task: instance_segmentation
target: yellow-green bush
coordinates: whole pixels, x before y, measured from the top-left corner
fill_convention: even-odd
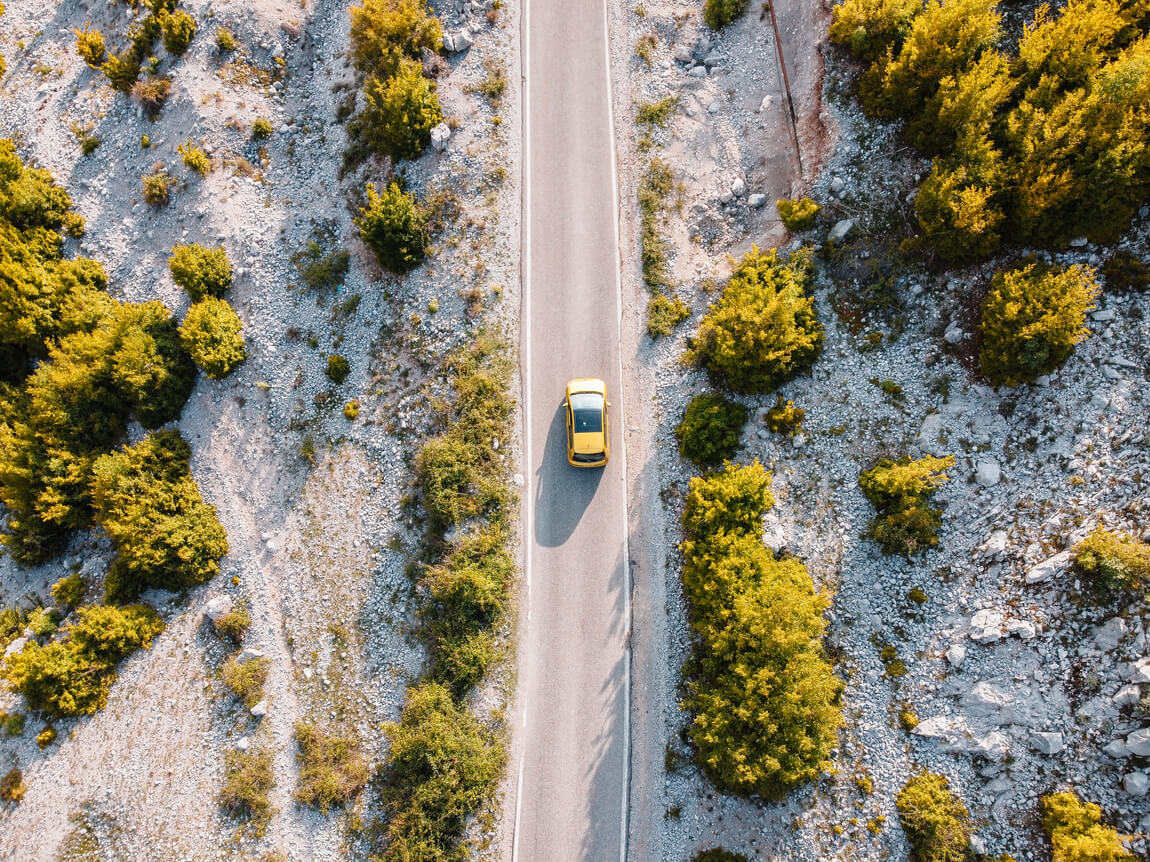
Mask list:
[[[230,750],[225,753],[225,783],[218,796],[219,803],[229,814],[244,821],[243,832],[256,839],[264,834],[274,812],[269,797],[274,786],[273,753],[265,747],[247,751]]]
[[[205,152],[195,145],[193,141],[189,140],[182,144],[178,145],[177,149],[185,166],[197,173],[202,177],[207,175],[211,169],[211,161]]]
[[[931,494],[950,478],[944,472],[955,464],[953,455],[942,458],[928,456],[917,460],[905,456],[898,460],[882,459],[874,467],[859,474],[859,485],[864,495],[876,507],[877,515],[871,522],[867,535],[879,542],[884,552],[909,555],[938,545],[937,530],[941,523],[941,511],[927,505]]]
[[[720,299],[711,305],[701,324],[690,356],[737,391],[746,393],[769,392],[811,365],[821,350],[824,330],[815,313],[813,299],[806,292],[811,280],[812,263],[809,251],[795,252],[787,262],[779,261],[774,250],[763,253],[755,245],[738,264]]]
[[[242,333],[243,324],[230,305],[225,300],[209,297],[191,305],[179,330],[182,344],[198,367],[210,378],[218,380],[227,377],[246,359],[247,354]]]
[[[6,803],[19,803],[25,795],[27,788],[23,781],[22,771],[14,767],[0,779],[0,801]]]
[[[811,199],[805,197],[798,199],[781,199],[776,202],[776,208],[781,220],[788,231],[797,232],[809,230],[814,227],[817,216],[821,209],[820,205]]]
[[[91,30],[90,22],[85,24],[83,30],[72,29],[76,39],[76,53],[92,68],[100,68],[106,56],[105,40],[100,30]]]
[[[141,177],[144,202],[152,206],[159,207],[168,203],[171,195],[171,189],[176,183],[175,178],[169,175],[165,169],[160,168]]]
[[[135,81],[130,88],[131,95],[139,101],[149,119],[155,119],[158,115],[170,93],[172,81],[169,76],[148,75],[145,79]]]
[[[364,242],[372,251],[380,265],[389,271],[401,274],[411,271],[423,261],[430,239],[428,227],[428,213],[410,193],[404,192],[394,180],[379,194],[374,184],[368,183],[366,187],[366,203],[354,220]]]
[[[364,88],[365,108],[353,127],[372,150],[390,157],[393,162],[417,158],[430,141],[431,129],[442,121],[442,112],[434,83],[423,76],[421,65],[413,60],[401,60],[396,74],[386,78],[375,76],[369,78]]]
[[[1143,590],[1150,582],[1150,545],[1124,533],[1112,532],[1099,526],[1088,536],[1073,547],[1073,563],[1075,572],[1090,591],[1106,599],[1125,590]]]
[[[747,419],[747,409],[742,405],[715,394],[703,394],[693,398],[686,407],[683,418],[674,431],[678,441],[680,454],[701,468],[716,467],[733,456],[738,447],[742,428]]]
[[[440,22],[430,11],[425,0],[363,0],[362,5],[350,7],[351,22],[350,41],[353,62],[360,71],[386,79],[396,74],[403,59],[420,60],[422,50],[437,52],[442,48],[442,32]]]
[[[1094,308],[1094,301],[1099,291],[1092,268],[1077,264],[1061,270],[1030,263],[1018,268],[997,272],[981,305],[981,337],[980,362],[983,373],[996,385],[1014,386],[1055,370],[1070,356],[1075,346],[1090,333],[1085,326],[1087,312]]]
[[[802,425],[806,410],[802,408],[796,408],[791,400],[784,400],[782,396],[778,395],[775,403],[767,412],[764,417],[767,428],[772,432],[794,437],[802,430]]]
[[[1052,850],[1052,862],[1134,862],[1138,858],[1126,848],[1125,842],[1128,836],[1120,835],[1114,828],[1101,824],[1101,808],[1093,803],[1083,803],[1073,791],[1064,791],[1042,797],[1041,802],[1044,828],[1050,839]]]
[[[196,31],[196,24],[194,18],[182,10],[176,9],[163,15],[159,18],[163,42],[166,50],[176,56],[182,55],[187,49]]]
[[[241,642],[251,625],[252,619],[246,603],[241,601],[230,611],[222,615],[215,620],[213,625],[217,633],[237,644]]]
[[[670,290],[673,284],[668,263],[670,245],[660,231],[660,220],[668,197],[673,189],[674,179],[670,165],[660,158],[652,158],[640,181],[638,189],[638,200],[640,215],[641,262],[644,282],[649,289],[657,294]]]
[[[317,808],[325,813],[331,808],[348,804],[366,783],[369,776],[368,765],[354,733],[319,726],[302,721],[295,724],[295,731],[298,748],[299,779],[294,796],[297,802]]]
[[[81,605],[87,586],[83,577],[78,573],[73,573],[55,582],[51,588],[51,593],[53,600],[63,607],[69,609]]]
[[[723,471],[691,480],[683,517],[684,589],[690,604],[690,622],[698,641],[685,669],[687,693],[682,704],[693,716],[689,732],[700,766],[721,789],[776,799],[800,784],[813,780],[825,769],[842,720],[838,699],[843,685],[834,676],[821,642],[827,625],[821,616],[829,605],[828,596],[816,592],[806,567],[796,558],[776,559],[761,542],[762,516],[772,503],[770,476],[757,461],[746,467],[728,464]]]
[[[909,779],[896,798],[896,805],[902,825],[911,846],[911,857],[914,862],[967,862],[970,857],[970,837],[973,829],[967,808],[951,789],[947,778],[936,773],[920,772]]]
[[[109,53],[101,68],[113,88],[122,92],[128,92],[136,81],[140,71],[140,63],[132,57],[128,52],[118,55]]]
[[[220,297],[232,284],[232,270],[224,247],[205,248],[194,242],[194,244],[178,244],[173,247],[169,260],[169,269],[176,284],[187,291],[193,302],[198,302],[206,297]]]
[[[833,7],[829,34],[832,41],[849,48],[857,57],[872,62],[885,54],[888,48],[897,51],[910,30],[913,20],[922,9],[922,0],[845,0]]]
[[[220,672],[220,679],[236,698],[250,709],[263,699],[263,687],[266,682],[271,665],[270,659],[256,656],[240,664],[237,656],[233,655],[227,659]]]
[[[736,20],[746,10],[747,0],[704,0],[703,9],[703,19],[711,29],[718,30]]]
[[[690,308],[684,301],[678,298],[660,294],[650,298],[647,307],[647,332],[650,337],[655,338],[668,336],[678,324],[684,321],[690,314]]]

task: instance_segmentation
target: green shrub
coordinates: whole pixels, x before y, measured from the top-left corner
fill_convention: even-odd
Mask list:
[[[1075,346],[1090,333],[1085,327],[1086,313],[1093,308],[1099,290],[1091,268],[1076,264],[1060,271],[1030,263],[1021,267],[996,273],[981,306],[981,336],[980,362],[983,373],[996,385],[1014,386],[1055,370],[1070,356]]]
[[[349,253],[343,249],[336,249],[325,253],[323,247],[315,239],[309,240],[304,248],[292,255],[292,263],[297,267],[302,283],[313,290],[332,289],[341,284],[348,270],[350,258]]]
[[[845,0],[833,7],[829,36],[832,41],[850,49],[857,57],[869,61],[877,60],[890,48],[896,53],[910,30],[914,17],[922,11],[922,0]]]
[[[195,303],[190,307],[180,328],[181,343],[208,378],[218,380],[227,377],[247,358],[242,331],[243,325],[233,309],[225,300],[209,297]]]
[[[219,572],[219,560],[228,550],[227,535],[217,519],[215,507],[204,502],[189,469],[190,448],[177,431],[160,431],[121,451],[100,456],[92,466],[92,503],[96,519],[109,535],[118,553],[107,576],[106,589],[110,597],[131,597],[152,586],[175,592],[205,583]]]
[[[176,182],[175,178],[170,176],[164,169],[159,169],[142,177],[143,195],[145,202],[150,205],[158,207],[168,203],[170,199],[170,189]]]
[[[0,801],[7,803],[19,803],[25,795],[27,789],[24,783],[21,771],[17,768],[13,768],[0,779]]]
[[[249,709],[264,699],[263,687],[266,682],[271,664],[270,660],[262,657],[252,658],[242,663],[237,660],[237,656],[233,655],[227,659],[220,672],[221,680],[234,696],[245,704]]]
[[[206,297],[220,297],[232,284],[232,273],[225,249],[221,247],[206,249],[198,244],[179,244],[173,247],[169,260],[169,268],[176,284],[187,291],[193,302],[198,302]]]
[[[140,63],[126,53],[121,55],[109,54],[101,67],[111,86],[116,90],[127,93],[136,81],[140,71]]]
[[[669,96],[656,102],[642,103],[636,108],[636,121],[641,124],[653,127],[665,128],[673,113],[680,103],[679,96]]]
[[[185,166],[197,173],[202,177],[207,176],[211,169],[211,161],[205,152],[197,146],[189,139],[186,143],[178,145],[177,149]]]
[[[76,52],[85,62],[89,66],[95,69],[100,68],[106,57],[105,39],[99,30],[92,30],[89,21],[82,30],[72,29],[76,39]]]
[[[329,378],[337,385],[342,384],[350,372],[350,365],[345,357],[338,355],[329,355],[327,365],[325,372]]]
[[[921,772],[910,778],[896,798],[896,805],[902,825],[911,846],[911,857],[914,862],[966,862],[970,857],[970,839],[972,828],[967,807],[952,792],[946,777],[933,773]]]
[[[810,251],[796,252],[786,264],[778,260],[774,249],[764,254],[755,245],[738,264],[721,298],[711,306],[701,324],[689,358],[699,362],[739,393],[769,392],[812,364],[821,349],[824,329],[815,315],[813,299],[805,293],[812,277]]]
[[[446,688],[434,683],[423,683],[409,689],[400,720],[383,728],[390,741],[391,756],[382,790],[387,814],[386,841],[381,862],[401,862],[416,858],[433,862],[457,862],[466,856],[461,844],[463,831],[469,817],[492,798],[503,771],[505,756],[502,741],[487,729],[465,708],[456,705]]]
[[[916,461],[905,455],[897,461],[882,459],[872,468],[860,474],[859,485],[864,495],[876,507],[877,515],[871,522],[867,535],[879,542],[884,552],[909,555],[938,545],[937,530],[941,523],[941,512],[927,505],[931,494],[950,478],[944,472],[955,464],[954,456],[940,458],[927,456]]]
[[[51,725],[47,725],[36,737],[36,742],[39,749],[44,750],[56,740],[57,736],[57,731]]]
[[[1073,547],[1073,569],[1090,591],[1103,598],[1109,598],[1124,591],[1143,590],[1150,581],[1150,545],[1140,541],[1127,534],[1111,532],[1099,526],[1088,536]]]
[[[746,0],[704,0],[703,9],[703,19],[712,30],[718,30],[736,20],[746,9]]]
[[[351,26],[350,38],[352,61],[360,71],[386,79],[398,74],[403,59],[418,60],[424,50],[437,53],[442,47],[442,32],[439,20],[431,13],[425,0],[365,0],[362,4],[350,8]]]
[[[304,722],[296,722],[295,729],[298,750],[299,778],[294,797],[298,802],[317,808],[326,813],[331,807],[347,805],[368,781],[369,773],[367,761],[360,749],[359,742],[354,733],[323,728]]]
[[[273,128],[269,120],[264,117],[259,117],[253,122],[252,131],[252,137],[257,140],[262,140],[268,138],[273,133]]]
[[[744,855],[719,848],[713,848],[707,850],[701,851],[693,858],[692,862],[750,862]]]
[[[3,726],[5,735],[11,737],[18,737],[22,735],[24,731],[26,722],[26,714],[19,712],[14,713],[0,713],[0,722]]]
[[[765,413],[765,423],[768,429],[772,432],[794,437],[802,430],[802,425],[805,414],[805,409],[795,408],[792,401],[788,400],[784,401],[783,396],[777,395],[775,404]]]
[[[817,216],[821,210],[821,206],[808,197],[797,199],[781,199],[776,202],[776,207],[784,226],[788,231],[797,232],[809,230],[814,227]]]
[[[57,630],[58,622],[56,613],[51,609],[40,607],[33,610],[28,617],[27,626],[37,638],[44,638],[50,636]]]
[[[1048,795],[1041,798],[1043,825],[1052,844],[1052,862],[1133,862],[1138,858],[1127,849],[1125,843],[1129,836],[1120,835],[1114,828],[1101,824],[1101,807],[1092,803],[1084,803],[1072,792],[1066,791]]]
[[[353,399],[346,403],[343,409],[343,416],[349,421],[353,422],[360,416],[360,404],[358,399]]]
[[[0,656],[10,643],[21,636],[26,625],[27,614],[22,610],[14,607],[6,607],[0,613]]]
[[[1108,289],[1115,291],[1145,291],[1150,284],[1150,265],[1128,251],[1118,251],[1104,264],[1101,271]]]
[[[423,77],[421,64],[407,59],[401,60],[396,75],[386,78],[371,76],[364,87],[365,107],[354,128],[373,151],[389,156],[393,162],[417,158],[430,141],[431,129],[442,121],[442,113],[434,83]]]
[[[366,187],[366,203],[354,220],[364,242],[372,251],[380,265],[392,272],[400,274],[408,272],[418,266],[424,259],[430,240],[427,211],[417,202],[412,194],[405,192],[393,181],[381,194],[377,193],[375,185],[369,182]]]
[[[162,27],[154,10],[152,13],[135,22],[129,27],[126,35],[131,44],[130,55],[137,64],[143,63],[151,55],[155,41],[161,36]]]
[[[245,603],[240,602],[232,610],[216,619],[213,624],[215,632],[237,644],[241,642],[251,625],[252,620],[248,609]]]
[[[161,16],[160,23],[164,47],[172,55],[179,56],[185,53],[196,31],[196,23],[192,16],[180,9],[176,9]]]
[[[149,119],[155,119],[158,115],[170,93],[171,87],[171,79],[166,76],[149,75],[146,79],[135,81],[131,87],[131,95],[139,101]]]
[[[701,468],[715,467],[732,457],[738,448],[740,435],[748,415],[745,406],[713,394],[703,394],[692,398],[685,410],[682,421],[675,429],[680,454]]]
[[[650,337],[655,338],[669,336],[676,326],[688,318],[690,314],[690,307],[681,299],[664,295],[658,295],[648,299],[647,312],[647,332]]]
[[[217,48],[220,53],[227,53],[235,50],[237,45],[235,38],[231,31],[224,27],[218,27],[216,33],[216,44]]]
[[[242,819],[245,823],[245,833],[254,838],[263,837],[274,811],[268,799],[274,786],[273,753],[265,747],[245,752],[233,749],[225,752],[225,783],[219,794],[219,804],[232,816]]]
[[[670,166],[659,158],[653,158],[639,183],[638,196],[640,220],[641,261],[644,281],[649,290],[657,294],[669,290],[672,285],[668,260],[670,246],[659,230],[660,218],[665,206],[665,201],[673,189],[674,178]]]

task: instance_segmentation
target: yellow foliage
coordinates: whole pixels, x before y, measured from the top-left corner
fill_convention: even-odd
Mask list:
[[[1083,803],[1073,792],[1065,791],[1044,796],[1041,800],[1043,815],[1043,825],[1050,838],[1052,847],[1052,862],[1133,862],[1137,858],[1125,848],[1125,841],[1130,837],[1121,835],[1113,828],[1101,824],[1101,808],[1094,803]]]

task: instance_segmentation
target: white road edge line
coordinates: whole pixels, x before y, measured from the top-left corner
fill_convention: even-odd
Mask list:
[[[626,428],[624,408],[622,346],[623,306],[621,268],[622,268],[619,208],[621,204],[619,190],[611,60],[610,20],[607,0],[603,0],[604,37],[605,41],[606,102],[611,144],[611,178],[613,198],[612,214],[613,218],[617,319],[619,338],[618,362],[619,386],[619,404],[617,424],[622,442],[621,451],[623,543],[623,617],[625,628],[624,666],[622,776],[620,839],[620,862],[627,862],[630,761],[631,652],[630,641],[632,626],[627,491]]]
[[[524,468],[524,498],[526,502],[523,508],[524,538],[524,577],[526,586],[527,630],[530,624],[532,569],[531,547],[533,498],[532,449],[530,399],[530,203],[529,187],[530,167],[530,102],[527,84],[527,73],[529,66],[529,0],[521,0],[520,26],[521,30],[521,71],[522,150],[521,201],[521,325],[520,380],[523,400]],[[521,752],[518,767],[513,834],[512,862],[518,862],[525,752]],[[527,708],[524,702],[522,722],[525,729],[527,722]]]

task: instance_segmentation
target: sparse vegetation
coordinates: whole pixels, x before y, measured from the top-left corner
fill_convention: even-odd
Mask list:
[[[393,182],[381,193],[377,193],[375,185],[368,182],[366,189],[366,203],[354,221],[364,242],[372,251],[380,265],[392,272],[403,274],[413,269],[423,261],[430,239],[427,210],[417,202],[412,194],[404,192],[397,183]]]
[[[252,129],[252,137],[257,140],[263,140],[269,137],[273,133],[273,128],[269,120],[264,117],[259,117],[253,122]]]
[[[64,608],[69,609],[79,606],[83,600],[86,589],[86,584],[82,576],[77,572],[55,581],[51,589],[52,598]]]
[[[305,247],[292,256],[292,261],[299,272],[303,284],[314,290],[335,288],[342,283],[349,267],[350,255],[345,249],[336,249],[326,252],[317,240],[313,239],[308,241]]]
[[[263,699],[263,687],[266,682],[271,664],[270,660],[261,657],[249,659],[241,663],[238,659],[238,655],[232,655],[225,663],[220,672],[221,680],[234,696],[250,709]]]
[[[171,80],[168,76],[149,75],[145,80],[135,80],[130,89],[131,95],[139,101],[147,116],[152,120],[157,117],[168,97],[171,89]]]
[[[784,400],[782,396],[778,395],[775,403],[767,412],[764,418],[766,426],[771,432],[793,437],[801,432],[806,409],[794,407],[792,400]]]
[[[369,776],[367,761],[359,747],[359,741],[352,732],[320,727],[306,722],[296,722],[295,729],[298,750],[297,757],[300,773],[294,797],[298,802],[317,808],[326,813],[330,808],[348,804],[366,783]]]
[[[251,616],[246,603],[240,602],[235,605],[232,610],[216,619],[213,625],[217,633],[237,644],[241,642],[252,624]]]
[[[205,248],[197,244],[180,244],[173,247],[169,260],[169,269],[176,284],[186,290],[193,302],[198,302],[208,297],[220,297],[232,284],[232,271],[224,247]]]
[[[871,522],[867,535],[879,542],[884,552],[910,555],[938,545],[937,530],[941,523],[941,511],[927,505],[931,494],[950,478],[944,472],[955,464],[954,456],[939,458],[930,456],[917,460],[905,456],[898,460],[882,459],[872,468],[861,473],[858,481],[864,495],[875,507],[878,514]]]
[[[184,165],[201,176],[207,176],[211,169],[211,161],[205,152],[190,140],[180,145],[177,148]]]
[[[660,221],[667,198],[673,189],[673,176],[669,165],[656,157],[650,161],[639,185],[638,196],[640,220],[641,261],[644,281],[649,290],[656,294],[667,292],[672,286],[668,262],[669,244],[660,231]]]
[[[142,177],[143,195],[145,202],[150,205],[158,207],[168,203],[170,199],[170,190],[176,182],[175,178],[169,175],[165,169],[161,167]]]
[[[680,454],[701,468],[713,468],[730,459],[738,448],[741,431],[748,415],[745,406],[713,394],[703,394],[692,398],[686,409],[682,420],[674,431],[678,441]]]
[[[1099,526],[1088,536],[1073,547],[1073,567],[1087,593],[1104,600],[1108,600],[1124,592],[1142,592],[1150,582],[1150,545],[1124,533],[1112,532]]]
[[[902,825],[911,846],[911,857],[914,862],[966,862],[970,857],[970,837],[973,829],[966,806],[953,794],[945,777],[934,773],[921,772],[910,778],[896,798],[896,805]]]
[[[27,789],[23,781],[22,772],[17,768],[13,768],[0,779],[0,801],[6,803],[19,803],[23,798]]]
[[[224,300],[210,296],[193,304],[189,309],[179,330],[181,343],[196,364],[208,378],[218,380],[227,377],[246,359],[247,354],[242,333],[243,324],[230,305]]]
[[[221,54],[231,52],[235,50],[237,46],[235,38],[231,31],[224,27],[218,27],[216,33],[216,47]]]
[[[653,338],[669,336],[676,327],[690,316],[690,308],[684,301],[678,298],[660,294],[649,298],[647,309],[647,331],[649,336]]]
[[[665,128],[670,119],[680,102],[679,97],[675,96],[669,96],[656,102],[640,103],[636,110],[636,121],[641,124],[653,127]]]
[[[225,753],[225,783],[218,796],[221,806],[233,816],[244,821],[243,831],[252,837],[258,838],[264,834],[274,812],[268,797],[274,787],[273,754],[269,749],[263,747],[248,751],[230,750]]]

